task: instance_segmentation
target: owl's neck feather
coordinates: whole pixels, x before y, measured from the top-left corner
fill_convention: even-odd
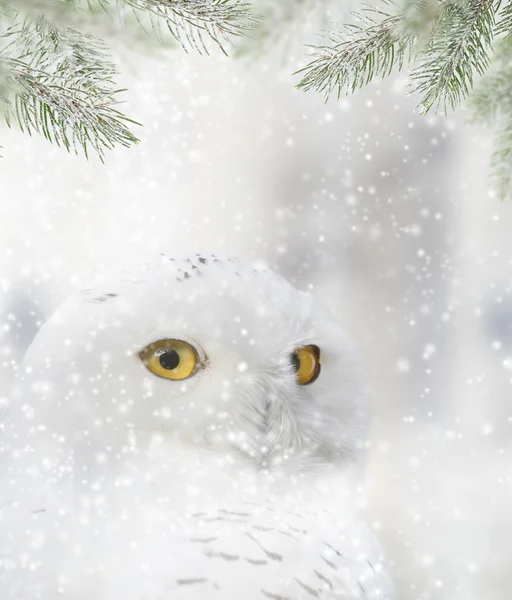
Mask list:
[[[246,497],[265,495],[292,496],[299,492],[313,502],[319,500],[324,496],[333,495],[354,504],[360,493],[360,473],[358,469],[325,462],[322,467],[300,468],[292,463],[271,465],[266,469],[242,453],[233,450],[192,447],[186,443],[180,443],[175,441],[154,443],[148,452],[147,459],[152,466],[150,478],[154,481],[166,481],[171,478],[184,489],[190,489],[199,493],[204,489],[216,489],[221,496],[227,497],[233,494]]]
[[[307,502],[327,507],[358,504],[360,493],[357,470],[335,462],[326,462],[314,468],[301,462],[276,463],[266,467],[234,448],[192,444],[190,440],[184,441],[176,436],[154,436],[150,444],[137,447],[134,451],[105,456],[103,461],[96,460],[97,456],[71,456],[68,452],[51,454],[45,450],[41,456],[43,460],[38,468],[31,453],[8,461],[3,465],[13,483],[5,487],[0,495],[7,501],[21,502],[32,510],[57,508],[66,496],[75,505],[85,502],[89,507],[101,506],[102,498],[109,497],[121,507],[130,499],[142,506],[168,502],[172,498],[177,512],[199,511],[207,505],[228,505],[233,498],[240,502],[257,502],[264,498],[274,498],[285,503]],[[30,462],[29,470],[22,467],[26,459]],[[70,459],[69,468],[63,463]]]

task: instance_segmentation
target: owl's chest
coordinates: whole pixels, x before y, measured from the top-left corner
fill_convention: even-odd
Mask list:
[[[197,501],[193,509],[183,511],[170,505],[135,507],[107,520],[94,536],[93,569],[97,572],[105,569],[120,576],[108,579],[106,600],[117,598],[153,599],[167,597],[174,600],[207,598],[261,600],[268,598],[299,599],[313,597],[326,598],[343,597],[355,599],[361,591],[354,577],[361,569],[356,560],[360,536],[351,533],[354,524],[340,517],[297,502],[293,510],[291,504],[261,499],[253,502],[232,497],[231,501],[208,505]],[[353,595],[332,595],[334,590],[352,591]],[[369,563],[365,560],[362,566],[369,571]],[[133,590],[139,590],[136,596],[132,596]]]
[[[200,600],[263,600],[270,598],[301,600],[307,598],[389,598],[373,594],[375,576],[381,559],[375,551],[373,539],[349,510],[343,508],[344,502],[335,481],[331,486],[309,483],[290,477],[288,481],[264,478],[254,470],[226,469],[206,462],[187,469],[178,468],[176,463],[140,463],[102,480],[97,476],[74,484],[70,496],[56,495],[44,511],[30,516],[18,513],[21,528],[11,523],[20,551],[30,549],[30,563],[40,566],[28,575],[24,569],[12,574],[30,597],[53,598],[57,589],[61,598],[79,600],[93,597],[99,600]]]

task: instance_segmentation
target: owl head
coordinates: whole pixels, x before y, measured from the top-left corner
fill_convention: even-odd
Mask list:
[[[21,364],[19,381],[12,394],[11,407],[24,423],[12,422],[12,430],[27,430],[35,437],[47,439],[47,452],[54,445],[62,456],[73,456],[73,462],[140,452],[161,441],[183,447],[199,447],[209,452],[225,453],[260,469],[310,469],[330,465],[356,464],[363,452],[370,412],[357,359],[347,336],[311,295],[298,290],[275,273],[234,259],[222,260],[206,253],[178,259],[166,256],[115,277],[100,288],[84,290],[68,299],[42,327]]]

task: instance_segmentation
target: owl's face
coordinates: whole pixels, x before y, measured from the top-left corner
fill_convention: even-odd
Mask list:
[[[308,466],[356,460],[362,453],[369,414],[359,372],[350,343],[340,329],[310,295],[299,291],[279,276],[237,261],[221,261],[212,256],[197,256],[176,260],[165,257],[127,277],[121,277],[103,289],[87,290],[69,299],[42,328],[23,361],[18,395],[26,396],[29,387],[31,400],[21,411],[31,428],[47,431],[79,454],[94,447],[97,457],[104,451],[125,452],[140,450],[162,440],[240,455],[258,469],[281,465]]]

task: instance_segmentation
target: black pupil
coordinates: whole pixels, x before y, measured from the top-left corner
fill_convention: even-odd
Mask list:
[[[178,353],[174,350],[166,350],[160,355],[159,360],[160,364],[164,369],[169,370],[173,370],[178,366],[180,362],[180,358]]]
[[[296,352],[295,352],[290,355],[290,362],[291,360],[292,367],[296,373],[299,370],[300,366],[300,361],[299,357]]]

